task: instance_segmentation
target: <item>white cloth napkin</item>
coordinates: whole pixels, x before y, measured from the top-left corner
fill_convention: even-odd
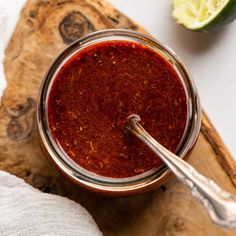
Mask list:
[[[68,199],[55,195],[40,192],[40,191],[27,184],[22,180],[14,176],[0,170],[0,235],[3,236],[20,235],[25,236],[30,235],[66,235],[93,236],[102,235],[91,215],[80,205]]]

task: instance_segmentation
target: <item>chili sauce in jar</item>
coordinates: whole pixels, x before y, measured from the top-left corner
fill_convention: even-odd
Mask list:
[[[143,173],[162,164],[161,160],[147,147],[135,137],[124,133],[124,124],[128,116],[134,113],[141,116],[141,123],[150,134],[164,146],[172,152],[176,151],[184,133],[187,117],[187,105],[185,91],[181,81],[169,62],[161,55],[145,46],[133,42],[123,41],[110,41],[96,44],[78,52],[61,68],[54,81],[49,96],[48,108],[49,126],[53,137],[68,156],[79,165],[88,170],[104,176],[119,178],[129,177]]]
[[[168,180],[170,173],[159,157],[154,154],[149,148],[136,137],[125,132],[125,126],[128,116],[136,114],[141,117],[140,123],[158,142],[181,158],[187,158],[195,144],[199,133],[201,121],[201,108],[197,91],[194,84],[181,60],[168,48],[151,37],[133,31],[112,29],[110,30],[98,31],[83,37],[66,48],[53,63],[47,73],[41,87],[37,113],[37,118],[40,137],[46,152],[63,174],[75,183],[90,190],[108,195],[122,196],[151,190]]]

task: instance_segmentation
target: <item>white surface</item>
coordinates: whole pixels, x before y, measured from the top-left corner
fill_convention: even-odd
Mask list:
[[[85,236],[101,236],[102,234],[98,228],[91,215],[80,205],[68,199],[55,195],[40,192],[40,191],[27,184],[22,180],[14,176],[0,170],[0,236],[19,235],[23,235],[27,236],[36,235],[71,235],[78,236],[76,235]]]
[[[180,57],[186,65],[197,85],[203,106],[218,131],[235,158],[236,161],[236,107],[234,103],[236,100],[236,21],[235,21],[220,31],[208,34],[198,33],[189,31],[176,24],[172,17],[171,0],[110,0],[111,3],[130,17],[145,27],[157,39],[171,47]],[[0,0],[0,2],[6,2],[10,9],[15,9],[11,11],[10,26],[12,27],[17,19],[17,15],[16,11],[24,0]]]
[[[5,88],[6,84],[4,77],[3,61],[4,59],[4,50],[7,45],[8,42],[15,27],[15,25],[19,16],[19,13],[22,6],[26,0],[11,0],[11,2],[4,0],[0,0],[0,97],[1,99],[3,89]]]

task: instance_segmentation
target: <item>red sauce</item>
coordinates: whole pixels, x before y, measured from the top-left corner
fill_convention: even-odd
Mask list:
[[[128,177],[135,176],[162,164],[161,160],[147,147],[134,136],[127,135],[124,131],[124,125],[127,117],[134,113],[141,116],[141,124],[154,138],[171,151],[175,151],[179,144],[184,132],[187,116],[186,94],[182,84],[177,74],[166,59],[152,50],[139,44],[126,41],[110,41],[87,47],[76,54],[60,69],[54,81],[49,95],[48,108],[49,126],[53,137],[68,155],[72,159],[79,165],[88,170],[103,176],[114,177]]]

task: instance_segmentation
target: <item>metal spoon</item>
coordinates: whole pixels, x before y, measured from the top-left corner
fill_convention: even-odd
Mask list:
[[[134,114],[127,118],[127,122],[125,126],[125,131],[134,135],[140,139],[160,157],[174,174],[176,175],[179,180],[189,188],[193,196],[197,198],[204,206],[213,222],[220,226],[225,227],[231,228],[236,227],[236,195],[234,195],[221,189],[217,184],[210,179],[205,177],[198,172],[189,164],[168,150],[160,144],[140,125],[139,121],[141,120],[139,116]]]

